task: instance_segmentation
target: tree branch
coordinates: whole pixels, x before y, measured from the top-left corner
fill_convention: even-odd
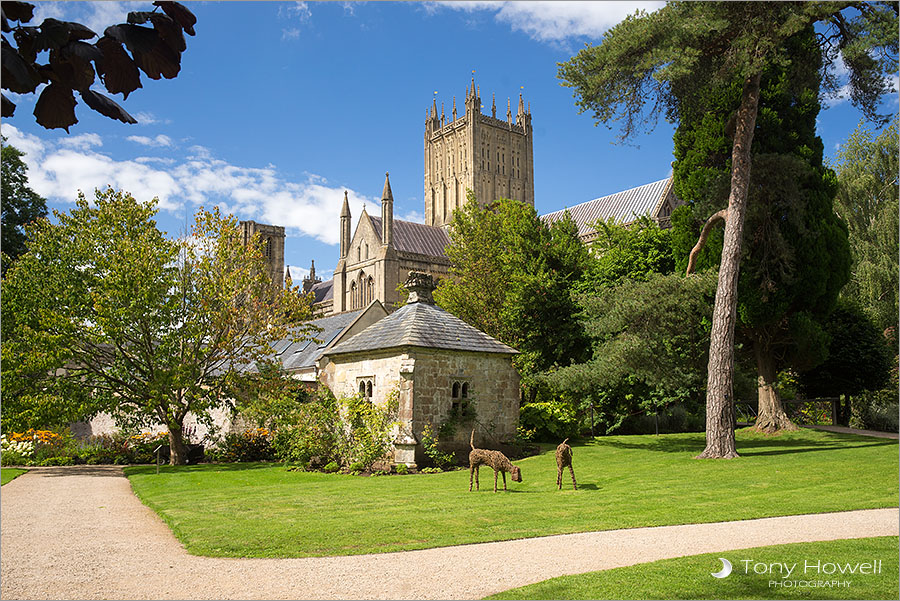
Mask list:
[[[711,230],[719,221],[726,221],[729,210],[723,209],[711,215],[704,225],[698,241],[690,252],[686,275],[691,275],[694,271],[697,257],[705,245]]]

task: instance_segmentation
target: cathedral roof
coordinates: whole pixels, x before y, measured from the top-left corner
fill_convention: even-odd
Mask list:
[[[435,257],[446,258],[445,248],[450,244],[449,236],[444,228],[395,219],[393,219],[393,246],[396,250]],[[382,217],[369,217],[380,240],[382,235]]]
[[[329,280],[315,283],[311,288],[310,291],[314,293],[315,297],[314,303],[318,303],[333,299],[333,286],[334,282],[333,278]]]
[[[562,210],[540,216],[548,224],[562,219],[567,209],[577,226],[579,237],[594,233],[593,223],[614,218],[620,223],[629,223],[643,216],[654,217],[660,206],[671,188],[672,178],[668,178],[599,198]]]
[[[413,302],[402,307],[390,315],[381,319],[358,334],[340,343],[322,354],[328,356],[349,353],[411,346],[416,347],[490,353],[515,354],[519,352],[470,325],[441,308],[425,302]]]
[[[312,367],[325,351],[329,344],[347,328],[364,310],[342,313],[310,321],[306,323],[320,328],[310,335],[296,342],[288,340],[280,341],[276,347],[285,370],[295,370]]]

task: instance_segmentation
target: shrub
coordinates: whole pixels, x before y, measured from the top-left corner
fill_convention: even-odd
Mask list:
[[[423,474],[441,473],[443,470],[439,468],[435,467],[427,467],[420,470],[418,471]]]
[[[322,468],[322,472],[331,473],[337,472],[340,468],[337,462],[331,461]]]
[[[405,464],[399,464],[395,466],[395,468],[396,474],[405,475],[409,473],[409,469],[407,465]]]
[[[58,456],[48,457],[38,462],[38,465],[43,466],[63,466],[74,465],[75,461],[73,457],[63,455],[65,456]]]
[[[520,426],[523,430],[533,432],[532,440],[555,441],[576,435],[577,425],[577,418],[574,410],[569,403],[557,400],[550,400],[526,404],[521,407],[519,419]]]
[[[3,435],[0,439],[0,462],[4,465],[31,465],[34,453],[34,442],[29,440],[17,440]]]
[[[423,429],[421,443],[425,453],[433,463],[440,470],[450,466],[454,463],[454,454],[442,452],[439,448],[439,439],[438,434],[432,424],[426,423]]]
[[[272,445],[272,434],[268,429],[258,428],[238,433],[230,433],[225,436],[218,455],[222,461],[235,462],[269,461],[274,459],[275,455]]]
[[[299,418],[296,424],[279,429],[273,442],[274,453],[281,461],[306,464],[316,457],[323,461],[349,467],[359,463],[365,471],[389,452],[392,442],[391,435],[398,403],[398,395],[395,391],[384,406],[379,406],[360,396],[338,399],[327,389],[321,389],[314,399],[304,405],[298,412]]]

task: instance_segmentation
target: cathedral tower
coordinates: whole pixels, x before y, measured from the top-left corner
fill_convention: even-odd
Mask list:
[[[426,225],[447,226],[452,219],[453,210],[466,203],[466,189],[472,189],[479,204],[484,206],[500,198],[508,198],[534,204],[533,159],[532,129],[530,108],[526,112],[521,94],[514,122],[509,99],[506,120],[496,118],[496,102],[492,107],[492,117],[481,113],[480,89],[475,85],[474,76],[465,96],[463,116],[457,118],[455,97],[450,121],[446,121],[442,107],[439,115],[435,98],[426,118],[424,140],[424,184]]]
[[[265,259],[267,270],[275,286],[279,288],[284,287],[284,274],[285,270],[284,259],[285,227],[258,223],[254,221],[240,221],[239,225],[242,233],[244,244],[249,244],[254,235],[258,235],[258,240]]]

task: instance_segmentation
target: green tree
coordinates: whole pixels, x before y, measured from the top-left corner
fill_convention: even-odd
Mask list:
[[[559,68],[564,84],[575,89],[576,103],[582,111],[591,110],[597,122],[621,121],[623,140],[653,122],[662,109],[671,121],[677,121],[683,108],[701,112],[710,91],[742,81],[741,99],[731,120],[731,176],[724,240],[710,341],[707,394],[707,445],[700,458],[737,457],[733,428],[734,328],[737,316],[737,287],[751,167],[750,154],[758,112],[761,75],[770,64],[787,64],[792,60],[785,42],[814,23],[822,23],[827,31],[817,38],[830,62],[840,53],[850,72],[851,100],[871,118],[877,118],[877,104],[881,94],[890,89],[889,78],[897,69],[897,10],[891,3],[841,2],[780,3],[672,2],[652,14],[636,13],[609,31],[600,46],[588,46]],[[833,90],[836,83],[826,77],[825,85]]]
[[[23,152],[6,143],[6,138],[2,136],[2,156],[0,156],[0,168],[3,172],[0,176],[0,189],[2,193],[0,204],[2,208],[0,248],[4,256],[2,268],[4,273],[8,266],[7,262],[13,261],[26,250],[25,226],[47,215],[46,200],[31,189],[28,184],[27,166],[22,159]]]
[[[532,398],[536,393],[531,377],[555,364],[566,364],[581,357],[586,350],[586,341],[575,316],[578,309],[570,294],[570,288],[580,279],[589,260],[588,252],[577,236],[577,229],[572,219],[564,219],[548,226],[541,221],[533,207],[514,200],[502,199],[486,207],[480,207],[470,194],[469,202],[455,213],[447,253],[452,262],[451,277],[442,279],[435,293],[436,301],[444,308],[465,321],[520,351],[515,361]]]
[[[761,106],[752,147],[754,168],[750,178],[749,204],[744,230],[742,265],[738,283],[737,336],[748,345],[757,373],[758,418],[755,428],[767,432],[795,428],[783,410],[776,383],[777,373],[786,368],[809,369],[826,357],[826,337],[820,325],[833,308],[839,292],[849,277],[850,257],[846,229],[832,209],[838,182],[833,172],[823,166],[823,146],[814,129],[820,106],[818,98],[819,49],[811,26],[785,42],[793,61],[787,66],[773,65],[764,71],[760,85]],[[740,82],[713,91],[702,115],[685,109],[675,137],[674,187],[679,197],[689,199],[695,222],[675,217],[675,228],[689,228],[672,236],[681,244],[690,244],[706,217],[726,207],[729,174],[727,122],[740,100]],[[720,259],[713,250],[700,259],[712,268]],[[687,263],[691,246],[680,247],[679,264]],[[713,234],[716,250],[721,249],[721,235]]]
[[[877,136],[860,124],[840,150],[835,167],[839,183],[836,210],[848,226],[853,260],[851,280],[842,292],[843,296],[860,304],[883,331],[893,327],[895,341],[900,311],[898,304],[898,237],[900,208],[898,204],[898,153],[898,130],[900,118],[896,118]]]
[[[552,384],[575,394],[592,396],[601,418],[614,428],[628,415],[640,411],[656,411],[670,404],[695,400],[702,394],[705,380],[712,300],[716,278],[714,272],[688,278],[678,274],[647,273],[641,282],[627,279],[614,286],[598,287],[596,293],[580,296],[582,308],[581,323],[592,342],[593,356],[588,360],[549,372],[546,377]]]
[[[825,325],[829,340],[827,360],[816,368],[801,374],[801,387],[810,398],[818,397],[845,396],[839,406],[838,423],[849,425],[853,397],[867,390],[876,390],[888,384],[892,363],[891,350],[878,328],[861,309],[845,301],[832,312]]]
[[[273,342],[290,335],[288,327],[311,316],[307,297],[271,285],[258,244],[244,245],[235,219],[200,209],[190,235],[180,240],[168,240],[155,224],[156,200],[140,204],[129,195],[109,189],[98,193],[93,205],[81,194],[70,214],[55,213],[58,225],[42,219],[29,229],[30,248],[9,271],[3,283],[4,316],[14,315],[15,326],[3,343],[4,397],[9,373],[22,380],[41,382],[47,391],[71,391],[79,398],[93,398],[94,408],[109,410],[121,425],[162,424],[168,429],[172,464],[184,463],[187,454],[181,428],[188,413],[208,421],[211,409],[228,405],[254,363],[273,358]],[[15,387],[41,393],[41,383]],[[289,330],[302,337],[303,327]]]
[[[614,287],[625,280],[645,281],[651,274],[668,274],[674,270],[675,261],[672,249],[671,230],[662,229],[649,218],[644,217],[626,227],[612,220],[591,224],[599,235],[590,243],[590,251],[596,259],[588,263],[588,267],[582,280],[576,287],[578,292],[585,293],[596,292],[598,288]]]

